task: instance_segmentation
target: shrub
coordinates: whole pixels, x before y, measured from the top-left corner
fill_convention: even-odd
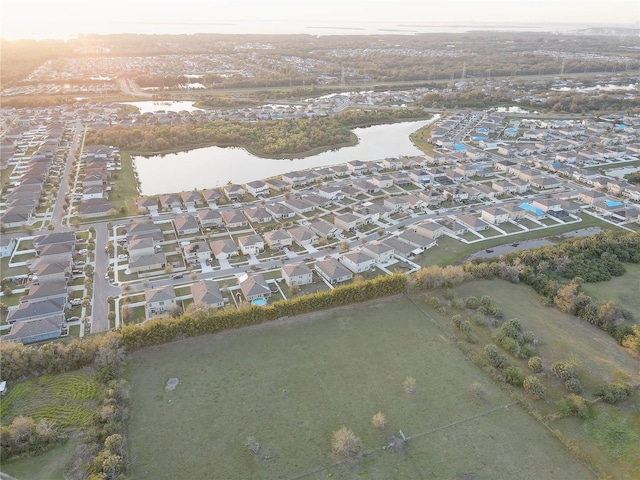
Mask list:
[[[427,295],[426,297],[425,295],[425,303],[429,306],[435,309],[438,309],[441,305],[439,298],[437,297]]]
[[[483,315],[479,314],[474,314],[471,318],[472,321],[477,325],[482,327],[486,327],[488,324],[487,320],[485,319]]]
[[[462,299],[458,297],[455,298],[451,300],[451,307],[459,310],[464,308],[464,303]]]
[[[525,378],[523,382],[523,386],[524,390],[534,398],[539,399],[543,398],[546,393],[546,389],[542,383],[536,376],[530,376]]]
[[[477,297],[473,296],[469,296],[465,301],[465,307],[472,310],[477,310],[480,306],[481,305],[480,301]]]
[[[386,425],[386,420],[385,415],[381,412],[377,412],[372,418],[372,423],[374,427],[380,430],[384,430],[384,429]]]
[[[568,379],[565,382],[565,386],[567,390],[574,394],[578,394],[582,393],[583,389],[581,383],[577,378],[573,377]]]
[[[532,356],[534,357],[530,357],[528,362],[528,366],[534,373],[538,373],[542,372],[543,368],[542,361],[540,357],[538,356]]]
[[[575,376],[575,370],[573,365],[567,362],[561,362],[559,361],[552,364],[551,370],[554,375],[560,379],[565,381]]]
[[[505,381],[511,385],[518,387],[522,387],[525,379],[524,373],[519,367],[510,366],[505,368],[503,372],[505,379]]]
[[[630,384],[621,382],[613,382],[615,383],[604,384],[598,387],[593,395],[602,399],[605,403],[612,404],[616,404],[630,397],[633,391],[633,388]]]
[[[403,387],[406,394],[409,395],[415,393],[416,387],[416,379],[412,377],[407,377],[403,382]]]
[[[469,389],[469,393],[472,399],[478,401],[484,400],[486,396],[486,391],[485,391],[483,386],[479,382],[475,382],[470,385]]]
[[[590,408],[587,400],[579,395],[575,394],[569,394],[568,396],[561,399],[557,402],[557,408],[562,415],[573,415],[580,418],[587,418],[590,413]]]
[[[451,316],[451,319],[455,327],[459,330],[461,329],[461,326],[463,322],[462,316],[458,314]]]
[[[356,456],[362,449],[362,444],[360,439],[356,437],[352,430],[348,429],[345,425],[340,429],[333,433],[332,442],[332,452],[337,455],[344,457]]]
[[[498,352],[496,345],[492,344],[487,344],[484,349],[485,355],[490,364],[496,368],[500,369],[506,367],[508,364],[506,357]]]

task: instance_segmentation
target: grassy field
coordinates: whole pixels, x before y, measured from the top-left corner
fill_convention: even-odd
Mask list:
[[[515,285],[496,280],[467,282],[454,290],[459,297],[489,295],[503,310],[505,319],[518,318],[524,330],[531,330],[539,339],[537,354],[542,358],[545,371],[544,378],[547,394],[544,401],[532,401],[532,406],[546,416],[557,411],[556,401],[569,393],[562,384],[548,373],[552,364],[557,361],[565,361],[573,354],[580,362],[576,375],[585,389],[582,395],[589,400],[593,399],[593,392],[598,385],[609,381],[624,380],[636,385],[640,380],[640,362],[627,354],[610,336],[593,326],[575,317],[561,313],[554,308],[542,306],[533,290],[523,285]],[[599,404],[595,405],[591,417],[585,420],[569,417],[553,422],[551,426],[558,429],[589,456],[595,465],[609,473],[613,479],[639,479],[640,465],[640,393],[636,391],[633,398],[616,407]],[[494,343],[490,328],[474,326],[472,331],[478,338],[478,343],[469,347],[478,352],[488,343]],[[461,311],[449,309],[446,315],[441,315],[429,308],[429,314],[439,322],[450,322],[450,316]],[[516,359],[503,350],[510,363],[523,369],[527,376],[531,374],[524,360]]]
[[[458,262],[474,252],[501,245],[528,240],[548,237],[570,232],[580,229],[592,227],[597,227],[608,230],[612,229],[616,230],[620,229],[589,215],[581,214],[582,222],[568,225],[561,225],[554,227],[542,228],[532,231],[511,235],[507,237],[502,236],[489,238],[483,241],[471,244],[465,244],[446,236],[438,238],[438,245],[428,250],[418,258],[417,263],[422,266],[435,265],[445,266]]]
[[[287,320],[279,323],[200,337],[135,352],[128,373],[132,388],[129,434],[130,454],[136,459],[132,478],[382,478],[460,478],[464,475],[495,479],[570,479],[589,478],[589,474],[561,446],[557,440],[513,402],[504,391],[490,383],[484,373],[465,358],[446,336],[446,330],[405,297]],[[342,463],[330,453],[330,435],[345,424],[363,440],[365,455]],[[410,439],[403,454],[381,450],[388,435],[399,435],[399,429]],[[380,410],[387,416],[387,429],[383,434],[371,425],[371,416]],[[487,398],[475,402],[467,392],[473,382],[483,383]],[[418,386],[413,396],[404,393],[402,384],[407,375],[415,378]],[[247,436],[254,436],[262,446],[258,454],[250,453],[245,444]],[[174,392],[165,391],[165,381],[176,376],[180,383]]]
[[[20,415],[30,416],[36,420],[43,419],[54,422],[60,428],[78,428],[86,425],[94,413],[96,397],[98,393],[98,386],[89,373],[73,372],[59,375],[47,375],[8,385],[8,393],[3,397],[0,406],[1,419],[3,424],[9,424],[14,417]]]
[[[133,170],[132,160],[129,153],[123,152],[121,155],[121,170],[117,172],[118,177],[114,182],[113,188],[109,198],[119,215],[121,207],[125,207],[127,215],[132,215],[137,213],[137,206],[136,201],[138,197],[138,192],[135,178]]]
[[[640,265],[636,264],[625,264],[626,272],[622,277],[615,277],[611,280],[607,282],[591,283],[585,283],[583,287],[587,294],[597,301],[602,302],[612,300],[618,305],[632,311],[636,320],[640,322],[640,295],[638,295],[640,288]]]
[[[10,382],[7,394],[1,397],[0,408],[2,424],[7,426],[14,417],[21,415],[29,416],[36,420],[46,420],[52,422],[61,429],[66,431],[79,429],[86,426],[95,412],[98,387],[91,374],[84,372],[73,372],[28,379],[21,382]],[[32,457],[20,458],[2,463],[1,471],[17,479],[50,480],[60,480],[64,478],[64,470],[71,459],[77,444],[76,440],[72,439],[48,451]]]
[[[34,480],[60,480],[64,479],[64,472],[66,465],[70,462],[77,444],[75,440],[69,440],[64,443],[48,451],[33,457],[21,458],[7,462],[3,462],[1,469],[2,473],[10,475],[16,479],[21,480],[25,479]]]

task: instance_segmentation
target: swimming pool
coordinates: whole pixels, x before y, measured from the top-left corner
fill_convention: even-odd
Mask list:
[[[544,212],[530,204],[525,202],[526,203],[521,203],[519,206],[525,210],[526,210],[533,213],[537,216],[543,216]]]
[[[261,306],[265,306],[267,303],[266,299],[259,297],[261,298],[255,298],[251,303],[252,305]]]
[[[610,200],[607,200],[606,202],[606,206],[609,207],[615,207],[622,206],[623,204],[622,202]]]

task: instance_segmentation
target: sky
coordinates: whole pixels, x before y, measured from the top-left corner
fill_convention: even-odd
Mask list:
[[[559,24],[640,25],[640,0],[397,0],[166,0],[3,0],[0,5],[0,36],[7,38],[67,38],[84,33],[193,33],[208,32],[231,33],[309,33],[304,27],[323,24],[340,25],[346,28],[374,23],[431,24],[489,23],[527,24],[554,23]]]

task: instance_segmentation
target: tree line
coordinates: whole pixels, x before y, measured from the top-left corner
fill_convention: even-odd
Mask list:
[[[357,110],[344,111],[332,118],[319,118],[271,121],[247,122],[217,120],[210,122],[183,123],[175,125],[158,125],[125,127],[121,126],[112,126],[108,128],[90,131],[86,140],[87,145],[102,144],[117,146],[122,150],[140,153],[152,153],[183,150],[205,146],[234,146],[243,147],[260,156],[294,156],[318,149],[328,149],[336,146],[351,144],[356,141],[349,127],[394,122],[409,118],[424,118],[425,114],[422,109],[398,109],[394,110],[366,111]]]
[[[635,346],[636,353],[640,353],[637,346],[638,329],[632,325],[633,316],[630,311],[610,301],[599,303],[586,294],[582,288],[584,282],[596,282],[607,281],[614,277],[621,276],[626,272],[624,263],[640,263],[640,234],[606,231],[591,236],[566,240],[555,246],[548,246],[507,254],[495,259],[477,259],[465,265],[465,269],[473,278],[501,278],[514,283],[522,282],[530,286],[550,304],[554,305],[562,311],[574,315],[598,327],[609,334],[620,344]]]

